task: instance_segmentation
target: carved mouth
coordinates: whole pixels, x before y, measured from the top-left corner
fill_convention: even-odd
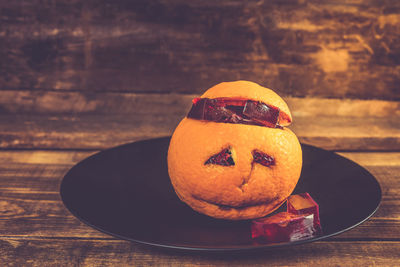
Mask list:
[[[264,201],[252,204],[246,204],[233,206],[231,205],[221,204],[216,202],[210,201],[194,196],[191,196],[194,198],[199,201],[207,203],[207,204],[217,206],[219,209],[228,211],[229,210],[233,209],[238,210],[243,210],[248,208],[257,206],[266,205],[274,202],[280,198],[276,197],[275,197],[267,201]],[[275,205],[274,205],[273,209],[280,206],[286,200],[282,200],[284,201],[278,203]]]

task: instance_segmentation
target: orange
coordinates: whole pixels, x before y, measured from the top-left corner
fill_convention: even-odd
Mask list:
[[[173,186],[179,198],[196,211],[217,218],[237,220],[262,217],[270,213],[279,207],[293,191],[300,176],[302,164],[302,151],[296,135],[285,127],[281,128],[271,128],[262,126],[205,121],[188,118],[184,118],[176,128],[171,139],[168,154],[168,171]],[[242,98],[259,101],[281,108],[280,125],[288,125],[291,121],[291,115],[286,103],[272,90],[247,81],[237,81],[218,84],[204,93],[201,97],[206,98]],[[226,166],[205,163],[209,158],[227,148],[231,151],[234,165]],[[254,162],[253,151],[260,151],[274,158],[274,165],[266,166]]]

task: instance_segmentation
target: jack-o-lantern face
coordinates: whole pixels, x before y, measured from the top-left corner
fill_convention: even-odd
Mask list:
[[[285,127],[269,127],[258,125],[252,125],[249,117],[245,117],[246,121],[242,123],[232,122],[220,122],[190,118],[184,118],[177,127],[172,137],[168,153],[168,169],[171,181],[178,196],[196,211],[218,218],[233,219],[247,219],[265,216],[280,206],[293,190],[300,175],[302,160],[300,145],[295,134]],[[267,95],[274,93],[253,83],[245,82],[223,83],[222,89],[213,87],[203,95],[210,98],[227,97],[231,99],[242,99],[260,102],[260,98],[251,97],[251,93],[262,91]],[[280,120],[285,119],[284,123],[291,120],[290,113],[284,112]],[[213,90],[217,92],[215,96],[210,94]],[[224,92],[223,96],[220,91]]]

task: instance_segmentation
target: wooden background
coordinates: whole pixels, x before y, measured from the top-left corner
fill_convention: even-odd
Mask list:
[[[242,79],[254,81],[279,90],[282,94],[303,97],[353,98],[399,100],[400,68],[400,4],[397,0],[387,1],[357,0],[347,1],[239,1],[235,0],[221,1],[150,0],[84,1],[71,0],[47,1],[3,1],[0,13],[0,82],[2,89],[17,90],[25,89],[38,90],[96,92],[179,93],[199,93],[218,82]]]
[[[0,1],[0,262],[11,265],[97,265],[106,264],[227,266],[248,264],[297,265],[400,265],[400,44],[400,2],[395,0],[307,1],[303,0],[263,1],[137,0],[59,1]],[[62,205],[58,192],[61,179],[67,170],[82,159],[102,149],[137,140],[169,135],[190,107],[192,99],[214,84],[238,79],[251,80],[276,90],[288,103],[294,117],[292,128],[302,142],[335,151],[359,163],[376,176],[383,189],[383,201],[376,215],[354,230],[325,241],[269,253],[230,255],[196,255],[154,249],[119,240],[99,232],[79,222]]]

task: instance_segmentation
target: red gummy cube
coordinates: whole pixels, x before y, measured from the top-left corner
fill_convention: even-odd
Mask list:
[[[318,230],[321,230],[321,228],[319,216],[319,206],[312,198],[308,193],[301,193],[301,194],[289,196],[287,200],[287,212],[292,214],[299,215],[313,214],[314,216],[314,228]]]
[[[282,212],[272,216],[258,219],[252,221],[251,226],[252,238],[258,240],[270,242],[275,243],[292,241],[296,241],[312,237],[317,233],[316,229],[314,227],[314,214],[299,215],[293,214],[286,212]]]
[[[296,195],[291,195],[287,200],[287,212],[282,212],[268,217],[257,219],[252,221],[251,226],[252,238],[258,240],[276,243],[281,242],[295,241],[310,238],[322,233],[319,216],[319,206],[308,193],[303,193]]]

